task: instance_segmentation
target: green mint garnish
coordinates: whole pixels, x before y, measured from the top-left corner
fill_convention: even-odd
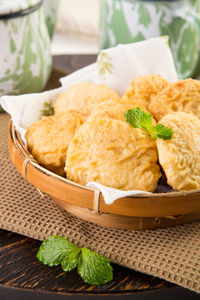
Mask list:
[[[86,248],[82,248],[81,250],[81,254],[79,259],[78,268],[78,272],[84,281],[90,284],[94,284],[98,285],[100,284],[104,284],[113,279],[113,272],[109,260],[102,256],[101,256],[94,252]]]
[[[163,140],[167,140],[172,138],[173,134],[173,132],[171,128],[168,128],[161,124],[157,124],[157,125],[152,127],[151,131],[151,135],[152,139],[162,138]]]
[[[169,140],[173,137],[173,133],[172,129],[168,128],[161,124],[158,124],[154,126],[152,124],[152,115],[141,110],[142,109],[138,107],[133,109],[132,109],[125,112],[124,115],[126,119],[126,120],[132,127],[137,128],[143,129],[146,133],[150,135],[153,140],[156,140],[157,138],[161,138],[165,140]]]
[[[62,261],[61,264],[63,271],[68,272],[72,270],[77,267],[79,257],[80,255],[81,250],[82,249],[78,248],[77,249],[65,256]]]
[[[70,242],[64,238],[60,236],[50,236],[49,238],[44,241],[41,245],[37,254],[37,257],[39,261],[43,262],[43,264],[50,266],[56,266],[62,263],[63,259],[67,256],[68,256],[79,248],[75,246]]]
[[[49,116],[54,115],[54,108],[52,102],[53,101],[48,101],[50,102],[44,102],[43,107],[43,109],[39,112],[41,113],[41,117],[44,116]]]
[[[86,283],[98,285],[104,284],[108,282],[113,279],[113,271],[111,266],[109,260],[102,256],[86,248],[79,248],[74,245],[70,242],[64,238],[60,236],[49,236],[41,245],[37,255],[38,260],[44,264],[50,266],[56,266],[61,263],[62,270],[68,272],[77,267],[78,273]]]

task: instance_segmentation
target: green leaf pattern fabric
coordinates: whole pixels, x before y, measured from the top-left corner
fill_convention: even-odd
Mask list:
[[[161,1],[122,0],[102,0],[101,15],[101,47],[104,48],[112,47],[120,43],[128,43],[135,42],[159,36],[168,35],[169,37],[169,44],[174,58],[177,71],[179,78],[196,77],[200,74],[200,56],[199,52],[200,46],[200,2],[197,0],[177,0],[169,2]]]
[[[42,90],[49,76],[51,69],[51,64],[50,41],[45,22],[42,7],[40,9],[22,18],[11,19],[6,22],[0,22],[0,28],[1,32],[5,32],[3,39],[4,47],[1,47],[1,53],[0,62],[1,66],[0,75],[0,86],[1,94],[18,94],[38,92]]]
[[[97,61],[97,67],[99,74],[99,76],[105,79],[106,73],[111,73],[112,75],[113,70],[112,59],[110,55],[109,57],[109,54],[103,51],[102,50],[98,56]]]

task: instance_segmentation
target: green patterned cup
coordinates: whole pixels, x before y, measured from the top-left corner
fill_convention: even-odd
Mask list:
[[[32,0],[17,0],[13,1],[9,0],[0,0],[0,95],[9,94],[13,94],[32,93],[41,91],[44,87],[48,79],[51,69],[51,64],[50,41],[44,18],[42,5],[44,1]]]
[[[102,0],[101,13],[101,48],[106,48],[114,46],[120,43],[126,43],[137,42],[142,40],[164,35],[169,35],[169,42],[173,55],[178,75],[179,78],[196,77],[200,74],[200,5],[199,0],[184,0],[158,1],[152,0],[148,1],[136,0]]]
[[[45,20],[49,34],[51,40],[53,37],[53,36],[55,29],[56,24],[57,16],[60,0],[44,0],[44,6],[43,4]]]

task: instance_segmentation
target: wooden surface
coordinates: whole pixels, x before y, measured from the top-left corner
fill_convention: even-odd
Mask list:
[[[114,280],[106,285],[100,286],[91,286],[84,283],[75,270],[74,270],[69,273],[64,273],[60,267],[54,267],[50,268],[41,264],[36,258],[36,254],[41,243],[38,241],[24,237],[20,235],[4,231],[0,231],[0,257],[1,255],[0,263],[1,267],[0,272],[0,285],[4,284],[5,286],[22,287],[26,289],[41,290],[45,290],[49,292],[70,293],[108,293],[113,292],[117,293],[126,292],[133,292],[163,288],[168,288],[174,286],[174,285],[153,277],[138,273],[117,265],[113,265],[114,269]]]
[[[95,295],[112,295],[107,299],[116,299],[116,295],[121,295],[121,298],[134,299],[178,299],[177,296],[183,299],[199,299],[198,295],[157,278],[142,274],[117,265],[113,265],[114,273],[114,280],[107,284],[102,286],[91,286],[84,283],[75,270],[68,273],[63,272],[60,266],[50,268],[41,264],[35,257],[41,242],[10,232],[0,230],[0,300],[35,299],[53,299],[49,295],[68,295],[69,297],[77,295],[87,296],[91,295],[96,299]],[[102,299],[97,297],[97,300]]]
[[[35,257],[41,242],[10,232],[0,230],[0,300],[22,299],[57,299],[64,295],[65,297],[73,298],[77,295],[85,299],[92,299],[94,297],[98,299],[114,299],[118,298],[122,299],[178,299],[180,296],[183,299],[199,299],[198,295],[182,288],[176,286],[163,280],[139,273],[117,265],[113,265],[114,273],[114,280],[107,284],[102,286],[90,286],[84,283],[75,270],[68,273],[62,272],[61,267],[56,267],[50,268],[39,263]],[[54,65],[57,60],[63,67],[63,71],[70,72],[86,64],[90,63],[95,60],[95,56],[66,56],[68,57],[54,58]],[[88,295],[94,295],[89,298]],[[52,87],[51,82],[49,87]]]

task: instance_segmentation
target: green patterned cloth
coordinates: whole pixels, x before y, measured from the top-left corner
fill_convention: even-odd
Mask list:
[[[178,77],[183,78],[192,76],[195,77],[200,74],[200,18],[200,0],[151,1],[133,0],[102,0],[101,15],[101,48],[106,48],[114,46],[120,43],[127,43],[136,42],[158,36],[169,35],[169,44],[171,48],[175,62]]]

